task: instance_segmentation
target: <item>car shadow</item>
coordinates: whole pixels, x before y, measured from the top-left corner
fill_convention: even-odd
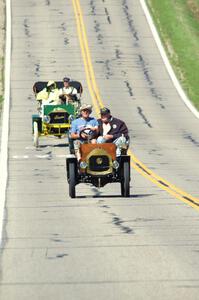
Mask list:
[[[64,148],[69,147],[69,144],[67,143],[63,143],[54,145],[51,144],[41,145],[38,147],[42,149],[43,147],[43,149],[48,147],[57,148]]]
[[[88,195],[80,196],[76,196],[77,199],[81,199],[94,198],[120,198],[124,199],[135,198],[143,198],[152,196],[155,194],[135,194],[131,195],[128,197],[123,197],[120,195],[103,195],[99,194],[101,195]]]

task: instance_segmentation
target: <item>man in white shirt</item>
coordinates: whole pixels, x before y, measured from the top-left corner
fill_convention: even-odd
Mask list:
[[[60,96],[59,96],[64,102],[68,100],[70,103],[70,99],[72,101],[77,101],[78,99],[78,92],[76,88],[72,86],[70,86],[70,78],[64,77],[63,80],[63,84],[64,84],[63,88],[60,89]]]

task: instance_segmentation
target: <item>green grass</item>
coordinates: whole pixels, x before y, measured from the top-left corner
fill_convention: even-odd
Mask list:
[[[190,99],[199,110],[199,0],[147,0],[147,3],[165,48],[170,61],[173,66],[174,70],[184,89]]]

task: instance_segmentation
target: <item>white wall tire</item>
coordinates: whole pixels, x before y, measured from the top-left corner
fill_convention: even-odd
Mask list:
[[[34,142],[33,143],[36,148],[39,146],[39,135],[38,128],[38,124],[39,123],[35,122],[33,124],[33,130],[34,138]]]

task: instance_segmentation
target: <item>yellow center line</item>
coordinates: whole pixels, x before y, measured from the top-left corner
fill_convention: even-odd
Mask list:
[[[104,106],[96,81],[89,48],[88,44],[88,40],[84,23],[82,11],[79,0],[72,0],[77,25],[77,29],[81,50],[84,64],[89,91],[97,114],[99,114],[99,109]],[[140,173],[144,177],[148,179],[162,189],[166,191],[173,196],[178,199],[182,201],[199,210],[199,199],[192,196],[164,179],[155,173],[151,170],[137,158],[131,150],[129,150],[129,154],[131,157],[132,162],[131,163],[132,167]]]

